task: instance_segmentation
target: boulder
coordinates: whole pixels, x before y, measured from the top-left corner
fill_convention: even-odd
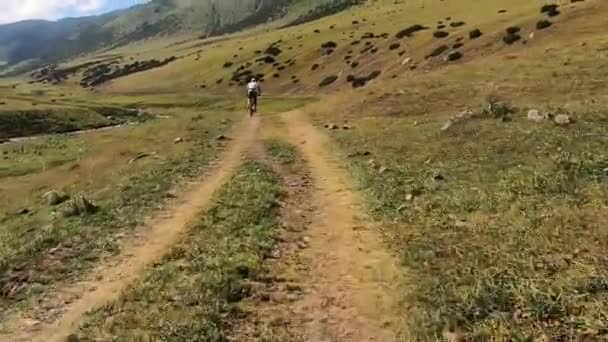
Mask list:
[[[558,125],[562,126],[566,126],[572,123],[572,121],[570,117],[568,115],[564,114],[560,114],[555,117],[554,122]]]
[[[529,110],[527,116],[528,120],[539,123],[545,121],[549,119],[548,115],[546,113],[542,113],[538,110],[534,109],[530,109],[532,110]]]
[[[61,213],[63,217],[70,217],[75,216],[88,215],[93,214],[98,211],[99,207],[94,204],[83,195],[77,195],[74,199],[69,202],[67,206],[63,209]]]
[[[43,195],[43,197],[46,201],[48,206],[54,206],[62,203],[69,199],[69,196],[64,193],[61,193],[57,191],[53,190],[51,190]]]

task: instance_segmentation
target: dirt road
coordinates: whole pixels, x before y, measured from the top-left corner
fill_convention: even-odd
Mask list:
[[[316,210],[309,229],[310,247],[304,252],[309,268],[307,292],[302,301],[294,303],[294,311],[303,323],[304,335],[307,341],[396,341],[393,288],[398,282],[395,260],[385,249],[377,231],[363,213],[359,196],[353,189],[348,176],[328,150],[328,139],[309,123],[301,112],[292,112],[282,116],[288,129],[285,137],[300,150],[307,162],[314,182],[313,205]]]
[[[51,303],[44,303],[49,307],[60,307],[61,313],[55,321],[33,325],[30,318],[24,316],[13,319],[0,329],[0,341],[38,341],[45,342],[64,341],[68,335],[74,332],[83,315],[90,310],[117,299],[123,290],[127,288],[144,270],[146,266],[160,259],[176,242],[196,217],[209,203],[214,192],[219,189],[241,163],[242,156],[253,143],[259,127],[259,117],[252,120],[245,120],[238,125],[232,134],[234,138],[229,144],[227,150],[210,172],[203,175],[186,189],[173,203],[137,231],[124,245],[121,253],[96,269],[88,276],[87,280],[58,289],[52,296]]]
[[[304,229],[309,246],[302,251],[306,274],[302,274],[304,293],[303,298],[288,305],[289,317],[301,337],[308,341],[396,341],[398,323],[395,319],[394,287],[399,283],[395,259],[386,251],[374,226],[364,214],[359,195],[353,189],[348,176],[328,149],[327,138],[309,123],[302,113],[296,111],[280,115],[283,128],[267,127],[278,132],[278,138],[289,142],[301,152],[313,184],[310,194],[309,226]],[[255,117],[241,123],[232,134],[234,138],[215,167],[193,184],[168,207],[142,227],[127,241],[119,255],[95,269],[85,281],[59,288],[52,297],[53,304],[61,306],[61,314],[54,320],[32,326],[26,314],[10,321],[0,332],[0,341],[65,341],[66,337],[75,332],[84,314],[88,311],[118,299],[121,293],[143,273],[146,267],[162,257],[178,240],[201,211],[207,207],[214,193],[230,176],[241,163],[243,155],[250,150],[254,155],[260,146],[261,118]],[[265,120],[274,120],[276,125],[277,116]]]

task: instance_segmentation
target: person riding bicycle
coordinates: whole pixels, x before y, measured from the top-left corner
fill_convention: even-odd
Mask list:
[[[253,111],[257,110],[257,101],[258,97],[262,94],[261,88],[259,84],[255,78],[252,78],[250,83],[247,84],[247,86],[248,108],[254,109],[253,110]]]

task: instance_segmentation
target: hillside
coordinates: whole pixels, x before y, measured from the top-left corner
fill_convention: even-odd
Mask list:
[[[0,81],[0,260],[0,308],[0,341],[166,340],[171,341],[544,341],[604,341],[608,339],[608,152],[608,36],[606,29],[607,1],[442,0],[338,2],[313,0],[288,2],[269,23],[250,14],[240,27],[236,11],[217,36],[186,10],[205,12],[201,2],[163,2],[169,17],[144,6],[112,18],[102,26],[124,28],[113,43]],[[262,81],[263,92],[256,115],[248,116],[243,86],[253,75]],[[148,39],[128,38],[145,16],[156,32]]]
[[[303,2],[305,6],[297,5],[298,1],[292,0],[246,0],[204,1],[182,0],[154,0],[145,4],[99,16],[63,19],[56,22],[40,21],[26,21],[0,26],[0,67],[8,68],[12,65],[27,61],[40,63],[57,61],[63,58],[98,49],[115,47],[155,37],[182,34],[213,36],[241,30],[245,28],[279,19],[288,15],[293,5],[300,10],[313,11],[327,7],[342,6],[341,3],[351,3],[353,0]],[[296,18],[296,13],[290,13]]]

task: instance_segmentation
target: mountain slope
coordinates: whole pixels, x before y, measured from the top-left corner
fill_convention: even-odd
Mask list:
[[[342,6],[359,2],[354,0],[320,0],[316,1],[290,0],[208,0],[204,1],[186,0],[153,0],[149,3],[99,16],[64,19],[56,22],[42,21],[26,21],[0,26],[0,68],[30,60],[53,61],[106,46],[122,45],[161,35],[169,35],[179,33],[194,33],[206,36],[238,31],[247,27],[268,22],[284,16],[288,13],[289,6],[296,4],[296,10],[307,9],[311,14],[315,8],[327,6]]]

